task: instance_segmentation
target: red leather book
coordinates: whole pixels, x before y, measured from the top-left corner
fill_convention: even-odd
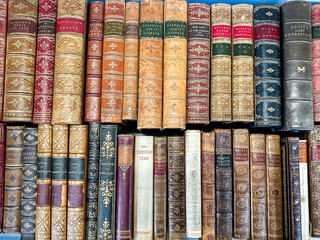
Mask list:
[[[3,105],[4,85],[5,63],[6,51],[6,40],[7,20],[7,13],[8,1],[6,0],[0,0],[0,121],[2,121],[3,115]],[[1,219],[0,221],[2,221],[2,217]]]
[[[4,167],[5,161],[5,125],[1,123],[0,126],[0,232],[2,232],[3,218],[3,199],[4,181],[4,171],[5,165]]]
[[[319,32],[320,26],[320,4],[316,4],[312,6],[312,30],[313,28],[312,35],[312,63],[313,95],[313,103],[314,121],[319,123],[320,119],[320,67],[319,69],[320,63],[320,30]]]

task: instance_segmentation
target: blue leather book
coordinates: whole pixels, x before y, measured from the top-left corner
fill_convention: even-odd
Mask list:
[[[21,238],[21,234],[8,234],[0,233],[0,240],[20,240]]]

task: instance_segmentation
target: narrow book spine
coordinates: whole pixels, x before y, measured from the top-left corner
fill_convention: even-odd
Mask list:
[[[312,29],[312,70],[313,92],[313,103],[314,121],[316,122],[320,122],[320,73],[319,69],[320,63],[320,4],[314,4],[316,5],[312,5],[311,13]]]
[[[8,5],[8,1],[6,0],[1,0],[0,3],[0,119],[2,122],[3,118],[3,108],[4,88],[5,67],[6,55],[6,48],[7,28],[7,23]],[[2,223],[1,221],[0,228],[1,230],[2,228]]]
[[[4,231],[3,230],[3,219],[4,201],[4,185],[5,181],[4,177],[5,171],[5,134],[5,126],[4,124],[0,124],[0,232]]]
[[[283,238],[286,239],[291,239],[290,226],[289,222],[290,216],[291,210],[290,212],[289,201],[289,178],[287,169],[287,165],[288,159],[287,161],[288,155],[288,138],[285,138],[281,139],[281,158],[282,178],[282,188],[283,196],[282,194],[283,200]]]

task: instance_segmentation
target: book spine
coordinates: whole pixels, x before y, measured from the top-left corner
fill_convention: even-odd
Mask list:
[[[0,232],[4,231],[3,230],[3,219],[4,201],[4,186],[5,164],[5,134],[5,126],[4,124],[0,124]]]
[[[117,201],[116,224],[116,238],[119,239],[132,240],[132,225],[133,205],[132,207],[133,199],[133,180],[134,178],[133,173],[134,151],[134,145],[135,139],[133,135],[118,135],[118,147],[117,182]]]
[[[233,236],[238,239],[250,239],[250,181],[249,158],[249,133],[248,129],[234,129],[233,132],[233,175],[234,207],[234,223]]]
[[[101,122],[118,123],[122,123],[122,107],[123,77],[124,63],[123,59],[124,55],[124,32],[125,10],[125,4],[124,0],[108,0],[105,5],[104,32],[103,55],[103,67],[102,84],[101,107]]]
[[[3,119],[3,108],[4,88],[5,67],[6,55],[6,48],[7,28],[7,23],[8,5],[8,1],[6,0],[1,0],[0,3],[0,121],[4,120]],[[0,220],[1,221],[0,228],[0,232],[2,228],[2,220]]]
[[[164,20],[165,24],[164,35],[164,60],[163,87],[163,128],[172,128],[185,129],[186,125],[186,94],[187,62],[187,2],[184,0],[166,0],[164,6]]]
[[[275,5],[268,5],[265,4],[254,7],[254,42],[255,46],[254,50],[255,64],[254,68],[255,76],[255,126],[267,127],[271,126],[276,127],[281,127],[281,86],[280,51],[280,8]]]
[[[52,153],[52,125],[48,124],[38,124],[38,135],[37,158],[37,185],[36,208],[36,221],[35,240],[51,240],[51,229],[50,225],[51,219],[50,220],[51,212],[51,175]]]
[[[87,201],[86,206],[87,204],[86,215],[86,240],[96,240],[97,236],[97,227],[98,205],[98,194],[99,184],[98,186],[99,178],[99,167],[100,145],[100,123],[94,122],[89,122],[88,151],[88,162],[87,185]]]
[[[209,96],[210,56],[210,5],[199,3],[190,3],[188,6],[188,38],[187,51],[188,55],[187,64],[187,109],[186,122],[188,123],[203,124],[209,124]]]
[[[313,103],[314,121],[319,123],[320,119],[320,72],[318,68],[319,65],[320,67],[320,5],[318,4],[314,4],[316,5],[312,5],[311,13],[312,33],[312,70],[313,92]]]
[[[117,143],[118,127],[115,125],[101,125],[100,134],[100,149],[99,172],[99,182],[98,205],[98,219],[97,240],[111,239],[115,239],[116,205],[116,188],[117,184],[116,179],[117,150],[118,150]]]
[[[291,239],[290,225],[289,222],[290,217],[289,200],[289,178],[287,169],[287,165],[288,159],[287,161],[288,155],[288,140],[287,138],[283,138],[282,140],[281,138],[281,158],[282,178],[282,188],[283,196],[282,194],[283,200],[283,238],[286,239]]]
[[[4,95],[3,120],[8,122],[12,121],[19,122],[32,122],[33,102],[34,81],[35,73],[36,38],[37,30],[38,4],[38,0],[19,0],[17,1],[10,1],[10,5],[8,7],[8,19],[6,67]]]
[[[57,0],[39,0],[39,8],[37,46],[36,71],[35,84],[34,95],[33,118],[33,123],[38,124],[51,124],[52,106],[53,82],[54,68],[55,42],[56,23],[57,5]]]
[[[168,139],[168,240],[184,240],[185,238],[186,220],[185,195],[185,141],[184,136],[169,136]]]
[[[85,121],[90,122],[100,122],[101,96],[102,67],[103,41],[103,37],[104,5],[104,1],[95,1],[90,3],[89,10],[89,24],[88,29],[87,52],[86,85],[85,108]]]
[[[153,216],[154,221],[153,234],[155,239],[160,240],[167,240],[167,167],[168,161],[167,152],[168,154],[167,147],[168,142],[166,136],[155,136],[154,139],[154,218]]]
[[[163,75],[163,54],[164,10],[164,6],[163,1],[153,0],[143,0],[140,4],[140,25],[139,54],[139,82],[138,105],[138,114],[137,129],[150,128],[162,129],[162,111]]]
[[[124,72],[123,95],[123,111],[122,116],[123,120],[137,120],[137,112],[138,84],[138,78],[139,72],[138,68],[139,62],[139,28],[140,6],[140,2],[126,2],[125,26],[124,65]]]
[[[57,11],[56,43],[55,56],[53,95],[52,124],[81,124],[83,116],[83,97],[84,81],[85,59],[85,37],[86,29],[87,1],[85,0],[58,0]]]
[[[6,131],[6,138],[5,171],[4,201],[3,228],[3,233],[21,233],[21,201],[22,179],[22,163],[23,141],[23,132],[24,126],[7,126]]]
[[[68,125],[53,125],[52,142],[52,180],[51,213],[51,240],[67,240],[67,177],[68,155],[68,148],[69,138]]]
[[[312,64],[311,13],[311,3],[304,1],[289,1],[281,6],[281,15],[282,49],[283,59],[282,63],[283,69],[283,89],[286,89],[282,99],[283,105],[283,129],[287,131],[294,130],[311,130],[314,128],[313,107],[312,73]],[[317,64],[313,63],[313,68],[317,69]],[[299,8],[299,12],[295,10]]]

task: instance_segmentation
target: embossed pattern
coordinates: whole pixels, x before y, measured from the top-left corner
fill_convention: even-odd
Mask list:
[[[6,54],[6,48],[7,28],[7,17],[8,1],[6,0],[1,0],[0,3],[0,119],[2,122],[3,118],[3,107],[4,87],[5,68]],[[2,229],[2,220],[0,220],[0,229]]]

